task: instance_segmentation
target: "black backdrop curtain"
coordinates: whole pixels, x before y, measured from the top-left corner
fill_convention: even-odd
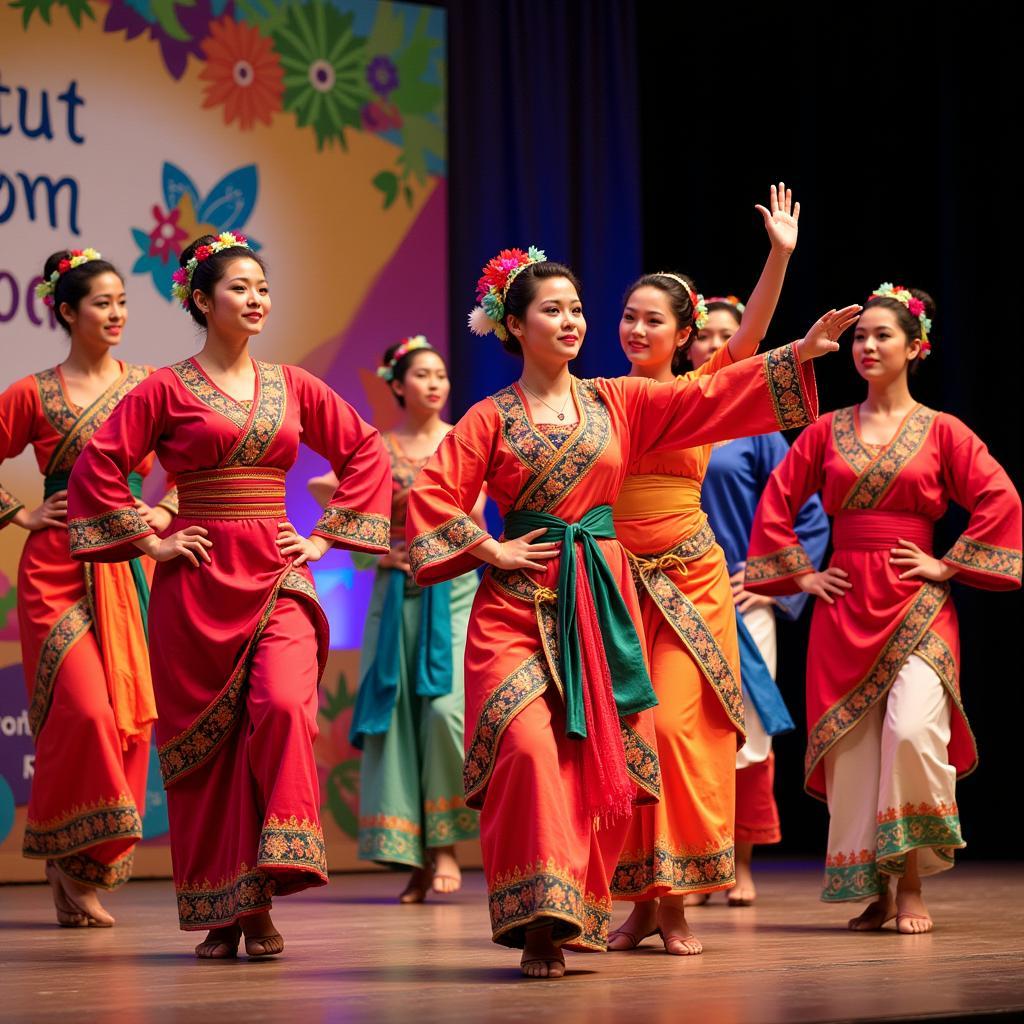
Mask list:
[[[456,413],[513,378],[519,368],[492,339],[474,339],[464,328],[480,264],[502,246],[536,244],[580,271],[589,330],[578,375],[617,374],[625,370],[616,332],[622,290],[640,270],[673,267],[692,274],[705,294],[749,293],[767,249],[754,202],[765,202],[769,183],[784,177],[804,204],[800,239],[768,345],[798,337],[825,308],[862,300],[883,279],[923,287],[938,300],[933,354],[911,385],[918,400],[961,417],[979,434],[1021,487],[1022,340],[1018,309],[1019,177],[1006,146],[1019,117],[1011,106],[1017,57],[1008,6],[984,1],[944,17],[933,4],[831,5],[812,18],[804,11],[734,3],[725,22],[721,6],[604,0],[450,0],[452,339]],[[1019,773],[1015,758],[1024,709],[1018,645],[1024,605],[1020,594],[988,594],[953,584],[961,620],[965,703],[981,747],[981,768],[959,787],[969,857],[1020,856],[1009,844],[1005,793]],[[783,853],[819,855],[825,846],[824,808],[802,793],[803,671],[808,615],[796,626],[782,627],[781,682],[798,721],[798,733],[777,741],[777,790],[783,822]],[[818,364],[823,411],[860,401],[864,390],[845,351]],[[939,547],[958,533],[964,518],[953,510],[936,540]]]

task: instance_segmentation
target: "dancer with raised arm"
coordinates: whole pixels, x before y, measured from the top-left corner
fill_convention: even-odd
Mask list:
[[[306,562],[317,560],[333,544],[364,551],[388,552],[389,462],[378,434],[326,385],[300,368],[254,360],[248,343],[263,331],[272,305],[263,261],[240,236],[226,233],[197,239],[182,254],[174,293],[207,336],[199,355],[156,372],[122,402],[79,459],[71,480],[68,499],[72,554],[83,561],[119,561],[143,550],[158,561],[150,610],[151,661],[159,717],[157,735],[168,806],[178,912],[181,929],[210,932],[195,950],[199,958],[232,957],[243,935],[249,956],[279,955],[285,943],[269,917],[273,898],[327,882],[327,870],[313,742],[317,732],[317,688],[328,650],[327,627]],[[327,459],[341,482],[309,538],[300,536],[286,518],[285,475],[297,457],[299,437]],[[180,509],[162,541],[135,508],[125,479],[132,468],[153,449],[177,481]]]
[[[956,417],[927,408],[913,398],[908,377],[930,353],[934,305],[926,293],[885,282],[870,297],[853,335],[852,362],[868,388],[864,402],[829,414],[803,433],[769,480],[757,512],[746,569],[746,590],[775,596],[803,592],[815,596],[806,674],[808,737],[804,782],[809,793],[828,802],[830,820],[823,901],[873,900],[848,926],[854,930],[876,930],[895,917],[898,931],[911,935],[932,930],[933,922],[922,895],[922,878],[953,867],[955,851],[964,846],[955,794],[956,779],[974,769],[978,756],[959,691],[959,633],[948,580],[986,589],[1010,590],[1021,586],[1021,501],[1012,483],[981,440]],[[817,572],[792,525],[806,498],[818,490],[833,521],[833,556],[827,569]],[[933,556],[933,529],[952,499],[970,513],[965,531],[945,555]]]
[[[745,430],[772,430],[814,418],[816,401],[812,373],[803,361],[839,347],[831,338],[849,313],[829,313],[798,343],[702,380],[660,383],[634,378],[579,380],[567,368],[578,353],[586,332],[579,283],[570,270],[532,249],[503,251],[485,266],[470,324],[478,334],[493,333],[524,362],[520,380],[472,407],[447,436],[414,484],[409,499],[407,533],[409,560],[420,585],[434,584],[488,563],[471,615],[466,654],[467,749],[464,779],[468,805],[481,809],[481,836],[493,941],[524,950],[520,970],[528,977],[560,978],[566,969],[561,947],[604,950],[611,907],[608,886],[635,800],[656,801],[661,786],[650,712],[656,702],[639,636],[640,612],[625,552],[615,537],[610,508],[631,461],[647,450],[715,441]],[[484,483],[506,519],[504,540],[494,539],[472,519],[471,512]]]

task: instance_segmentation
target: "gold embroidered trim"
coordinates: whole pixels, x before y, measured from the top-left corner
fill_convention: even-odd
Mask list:
[[[962,534],[942,560],[979,572],[994,575],[1019,582],[1022,577],[1022,554],[1020,550],[996,546],[974,540]]]
[[[313,531],[330,539],[377,552],[384,553],[390,550],[390,523],[388,517],[329,505],[322,514]]]
[[[74,645],[91,627],[93,621],[88,598],[82,597],[64,611],[51,628],[42,645],[37,663],[32,697],[29,709],[29,722],[33,737],[37,739],[46,720],[51,704],[56,679],[63,660]]]
[[[805,390],[796,343],[769,350],[762,358],[763,374],[774,409],[779,429],[785,430],[806,425],[812,418],[809,397]]]
[[[783,548],[769,554],[748,558],[745,570],[745,581],[749,583],[762,583],[814,571],[813,563],[801,545],[797,544]]]
[[[413,541],[408,550],[410,564],[414,575],[424,568],[440,561],[449,559],[473,546],[488,535],[467,515],[459,515],[449,520],[436,529],[419,535]]]
[[[134,506],[105,512],[89,518],[80,518],[69,521],[68,525],[70,549],[73,554],[99,551],[146,536],[154,532]]]
[[[132,797],[126,793],[111,801],[101,801],[88,806],[76,806],[60,817],[44,821],[27,820],[23,844],[23,855],[30,858],[63,858],[98,844],[120,839],[142,839],[142,821]]]

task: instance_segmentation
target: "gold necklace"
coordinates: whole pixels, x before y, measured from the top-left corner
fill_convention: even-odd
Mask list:
[[[560,409],[557,409],[546,401],[539,395],[528,387],[522,379],[519,380],[520,386],[530,395],[536,399],[553,412],[555,413],[559,421],[564,421],[565,417],[564,409],[571,395],[571,387],[564,400]]]

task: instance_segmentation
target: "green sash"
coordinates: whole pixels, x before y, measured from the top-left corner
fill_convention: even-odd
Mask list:
[[[577,543],[581,549],[585,571],[592,591],[606,659],[610,670],[615,703],[620,717],[652,708],[657,702],[645,664],[642,646],[616,580],[596,539],[615,539],[611,505],[601,505],[589,510],[577,523],[569,523],[557,516],[531,510],[514,510],[505,518],[505,536],[512,539],[542,527],[548,532],[539,541],[562,544],[558,586],[559,667],[565,690],[567,736],[583,739],[587,736],[582,691],[582,662],[577,622]]]

